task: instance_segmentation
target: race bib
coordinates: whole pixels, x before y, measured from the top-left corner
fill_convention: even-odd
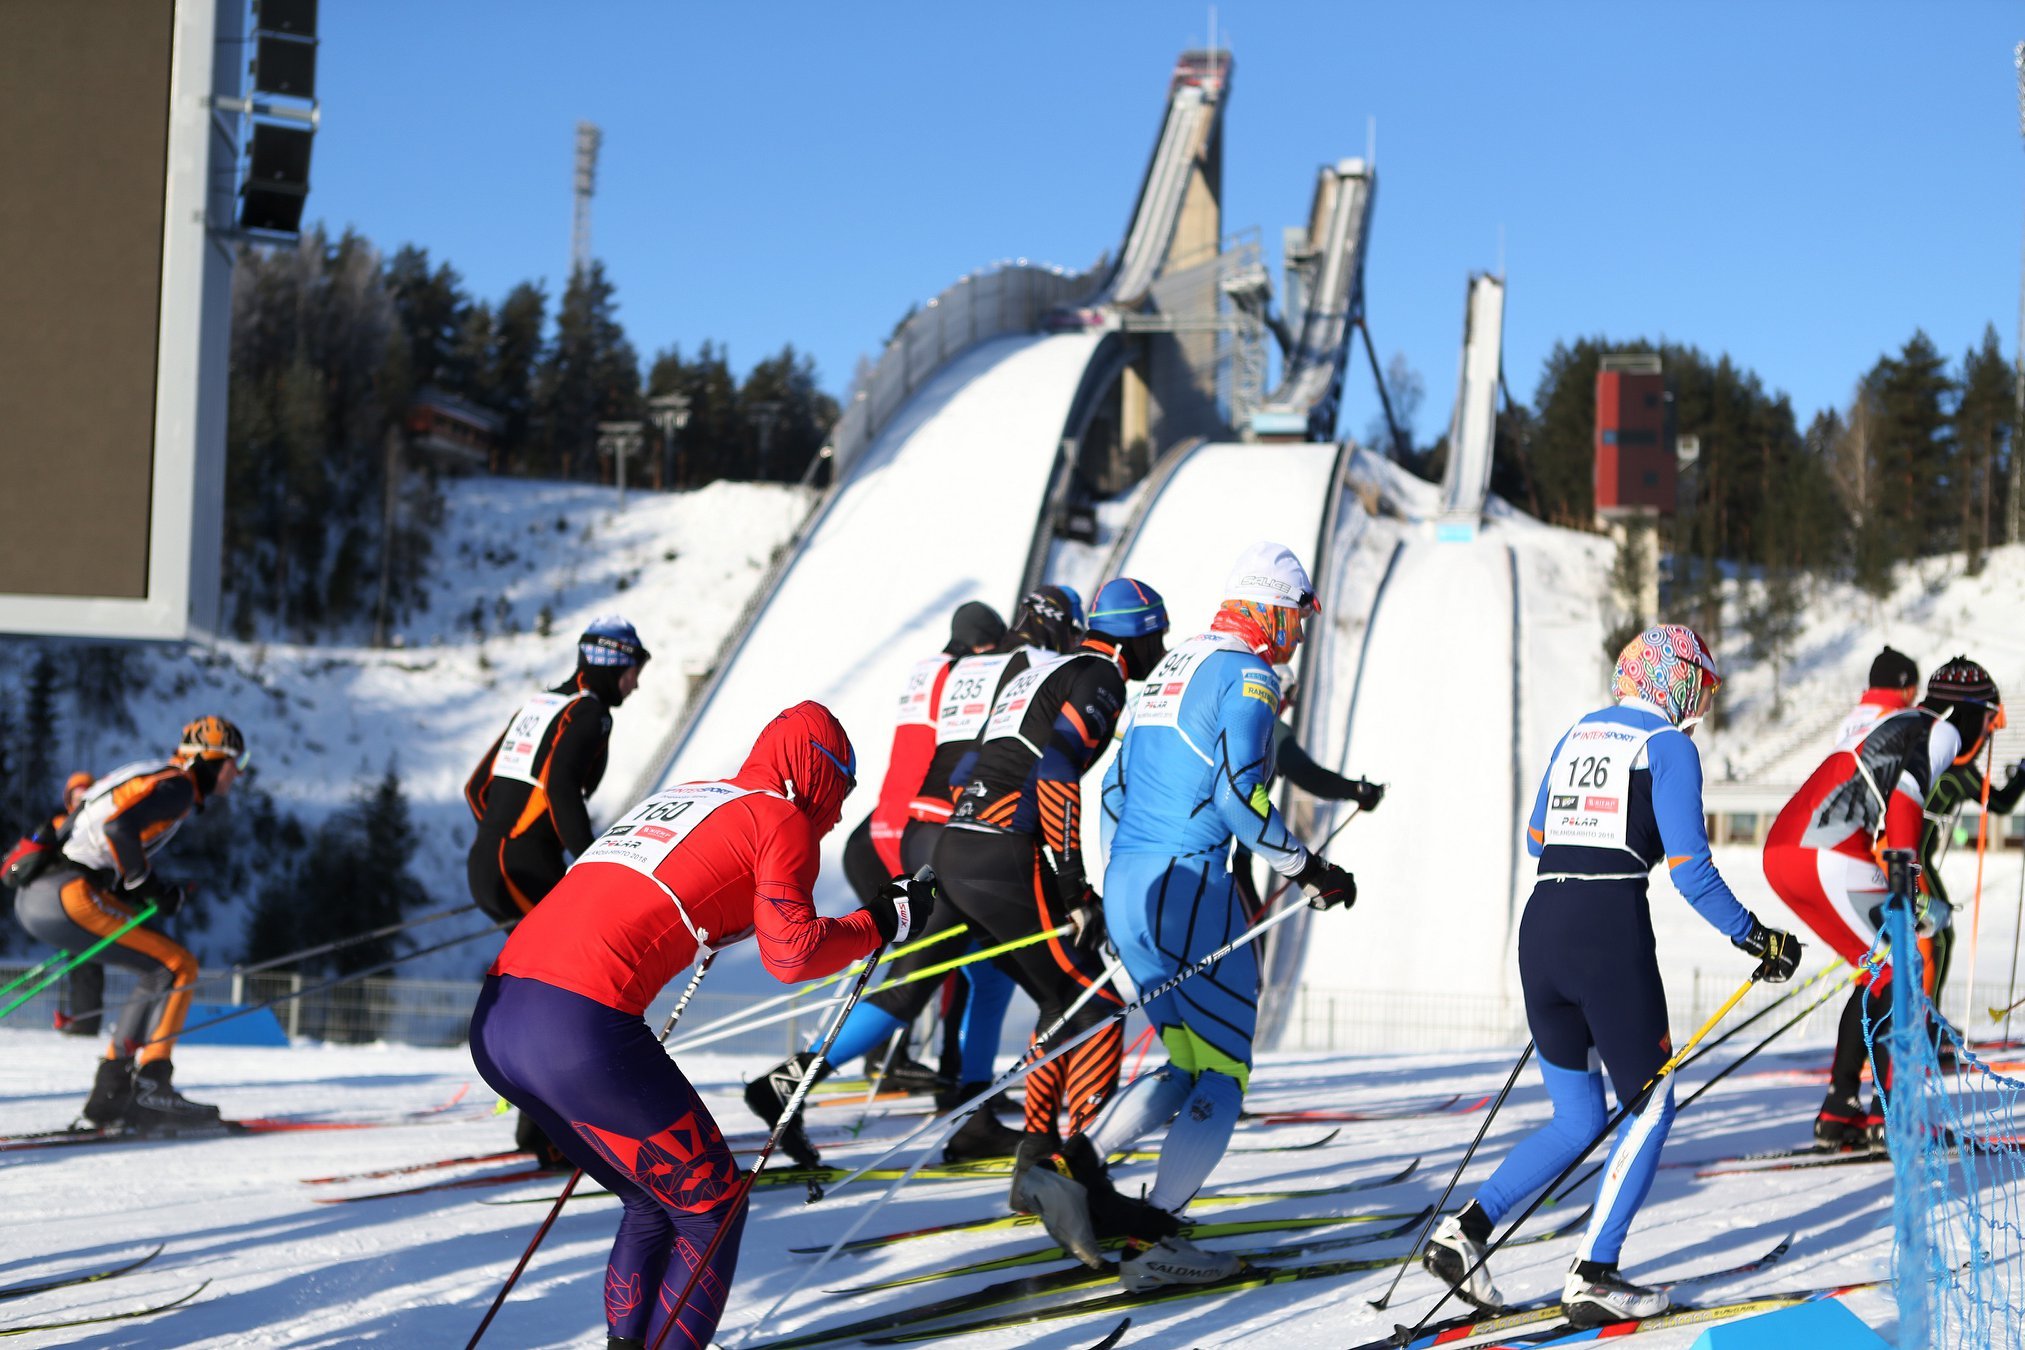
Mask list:
[[[965,657],[953,666],[945,683],[935,719],[938,745],[973,740],[986,723],[1007,668],[1018,652]]]
[[[604,831],[575,863],[575,867],[592,862],[614,863],[651,875],[699,824],[722,805],[756,791],[720,782],[680,784],[649,796]]]
[[[1051,654],[1035,657],[1035,662],[1005,685],[998,695],[985,726],[984,739],[988,741],[1007,736],[1017,736],[1027,709],[1045,679],[1065,658]]]
[[[1248,651],[1243,643],[1219,634],[1206,634],[1191,640],[1167,653],[1142,684],[1130,709],[1133,727],[1178,727],[1181,708],[1187,687],[1202,668],[1208,656],[1220,651]]]
[[[1631,775],[1635,762],[1655,732],[1606,722],[1583,721],[1576,724],[1565,738],[1550,767],[1548,777],[1544,845],[1618,849],[1627,852]]]
[[[895,723],[901,726],[932,726],[937,722],[935,701],[933,696],[936,678],[949,664],[949,657],[939,655],[919,662],[913,667],[902,693]]]
[[[563,709],[585,695],[580,692],[568,695],[545,693],[534,696],[515,714],[493,759],[492,774],[495,779],[504,778],[539,785],[540,780],[535,771],[535,757],[542,739]]]

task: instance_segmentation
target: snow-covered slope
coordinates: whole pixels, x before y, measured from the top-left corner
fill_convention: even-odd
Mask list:
[[[472,831],[460,789],[478,758],[522,699],[571,673],[576,635],[596,615],[617,610],[633,620],[653,655],[635,695],[617,712],[609,772],[591,805],[594,822],[610,819],[627,805],[617,799],[644,775],[654,745],[686,701],[691,674],[710,659],[778,548],[805,515],[810,496],[799,488],[724,482],[690,493],[634,493],[622,510],[612,490],[595,486],[469,478],[445,483],[446,515],[436,534],[425,608],[399,629],[400,648],[260,641],[144,649],[138,660],[145,679],[127,697],[134,733],[71,715],[60,724],[60,771],[75,765],[99,772],[136,758],[166,753],[184,722],[217,711],[239,723],[249,736],[260,789],[311,826],[394,766],[410,799],[421,844],[413,872],[439,903],[468,901],[464,858]],[[252,896],[206,897],[209,930],[188,936],[209,963],[240,957],[240,928]],[[491,958],[490,944],[481,942],[417,962],[407,973],[473,977]],[[37,644],[12,640],[0,648],[0,680],[19,690]]]

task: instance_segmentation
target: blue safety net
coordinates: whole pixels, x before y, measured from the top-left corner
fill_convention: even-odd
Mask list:
[[[2000,1044],[1975,1045],[1940,1017],[1925,989],[1923,962],[1907,904],[1888,905],[1882,943],[1894,957],[1889,1020],[1864,1027],[1875,1070],[1880,1034],[1890,1059],[1885,1115],[1894,1176],[1894,1280],[1900,1320],[1900,1347],[2025,1349],[2025,1117],[2025,1083],[1998,1070],[2018,1053]]]

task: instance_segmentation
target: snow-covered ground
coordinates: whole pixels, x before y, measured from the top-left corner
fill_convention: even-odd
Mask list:
[[[521,700],[571,674],[576,634],[596,615],[619,611],[633,621],[652,654],[637,691],[616,714],[609,772],[591,804],[594,824],[613,818],[636,798],[658,745],[773,558],[809,509],[808,491],[787,486],[723,482],[689,493],[633,493],[622,510],[612,489],[586,485],[480,478],[445,483],[446,517],[437,534],[424,608],[398,629],[401,647],[223,641],[207,648],[177,646],[143,651],[144,681],[127,699],[137,730],[129,735],[70,715],[62,721],[60,773],[76,765],[96,771],[170,750],[179,727],[202,712],[223,712],[247,731],[262,789],[311,827],[394,767],[400,774],[421,842],[412,871],[439,905],[466,901],[465,858],[472,831],[461,788],[475,763]],[[253,896],[205,896],[208,930],[183,935],[210,964],[242,958],[241,930]],[[406,974],[472,978],[490,961],[494,945],[482,942],[414,962]],[[0,653],[0,679],[19,690],[35,644],[10,641]]]
[[[238,1117],[282,1113],[357,1118],[431,1108],[470,1086],[469,1096],[428,1123],[371,1129],[0,1153],[8,1241],[0,1249],[0,1285],[102,1264],[164,1242],[169,1250],[141,1272],[0,1304],[0,1335],[10,1327],[150,1305],[212,1282],[191,1302],[153,1319],[23,1338],[21,1345],[240,1347],[441,1346],[463,1344],[546,1210],[543,1205],[487,1203],[556,1193],[554,1180],[331,1205],[318,1201],[412,1184],[419,1176],[312,1186],[306,1179],[511,1148],[511,1120],[495,1115],[464,1051],[303,1045],[290,1049],[193,1048],[180,1058],[178,1084]],[[1793,1249],[1773,1268],[1695,1291],[1697,1297],[1740,1296],[1885,1277],[1890,1257],[1890,1173],[1861,1166],[1741,1177],[1697,1177],[1689,1166],[1663,1170],[1625,1253],[1633,1276],[1717,1269],[1759,1254],[1790,1233]],[[1302,1152],[1231,1154],[1209,1189],[1315,1188],[1389,1175],[1418,1157],[1418,1173],[1382,1190],[1198,1209],[1202,1219],[1410,1214],[1434,1202],[1482,1118],[1458,1112],[1346,1125],[1326,1146]],[[1384,1269],[1137,1310],[1126,1346],[1299,1346],[1327,1350],[1371,1340],[1425,1310],[1436,1290],[1427,1275],[1410,1270],[1386,1313],[1368,1308],[1394,1273]],[[1254,1110],[1392,1106],[1493,1093],[1508,1071],[1513,1048],[1431,1055],[1270,1055],[1259,1068],[1248,1105]],[[610,1200],[573,1202],[543,1245],[485,1343],[503,1347],[601,1347],[603,1263],[617,1218]],[[730,1344],[812,1261],[785,1249],[835,1240],[885,1188],[861,1183],[809,1207],[798,1188],[759,1190],[721,1340]],[[1667,1157],[1693,1162],[1802,1140],[1820,1088],[1739,1073],[1679,1117]],[[0,1031],[0,1132],[63,1126],[89,1078],[91,1047],[46,1032]],[[833,1262],[815,1284],[826,1290],[1046,1245],[1027,1230],[934,1238]],[[768,1330],[786,1334],[900,1308],[1004,1277],[983,1275],[875,1294],[804,1291]],[[886,1206],[865,1231],[884,1232],[999,1212],[1003,1182],[918,1181]],[[736,1089],[760,1061],[695,1055],[683,1060],[738,1149],[757,1144]],[[1555,1289],[1575,1247],[1571,1236],[1501,1254],[1494,1271],[1511,1299]],[[1529,1074],[1491,1128],[1464,1189],[1547,1114],[1543,1091]],[[964,1345],[1079,1350],[1115,1325],[1116,1314],[977,1336]],[[1322,1127],[1246,1123],[1235,1138],[1237,1148],[1314,1141]],[[1216,1239],[1268,1261],[1303,1258],[1268,1250],[1355,1229]],[[1849,1295],[1850,1306],[1889,1334],[1895,1312],[1883,1290]],[[858,1107],[818,1108],[817,1141],[844,1140]],[[1768,1067],[1820,1065],[1826,1049],[1796,1044]],[[1306,1258],[1400,1254],[1406,1238]],[[829,1161],[865,1160],[877,1145],[825,1144]],[[895,1139],[912,1120],[874,1118],[865,1135]],[[1696,1329],[1646,1337],[1653,1350],[1687,1347]],[[1128,1186],[1149,1176],[1148,1166],[1128,1163],[1118,1173]]]

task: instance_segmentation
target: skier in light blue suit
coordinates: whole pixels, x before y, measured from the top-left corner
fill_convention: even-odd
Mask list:
[[[1107,931],[1137,986],[1151,988],[1240,935],[1249,925],[1228,862],[1233,838],[1306,891],[1317,908],[1353,903],[1356,885],[1348,873],[1320,859],[1291,834],[1268,797],[1280,693],[1272,663],[1289,659],[1301,639],[1301,619],[1315,609],[1311,582],[1298,560],[1282,545],[1260,543],[1241,554],[1211,631],[1176,647],[1148,677],[1130,707],[1121,745],[1102,786],[1111,843],[1104,888]],[[1087,1134],[1071,1137],[1062,1150],[1074,1176],[1093,1192],[1092,1214],[1102,1230],[1109,1184],[1101,1160],[1172,1119],[1149,1204],[1171,1215],[1185,1207],[1224,1154],[1249,1079],[1259,982],[1255,950],[1245,945],[1149,1004],[1148,1013],[1168,1054],[1168,1063],[1130,1083]]]

